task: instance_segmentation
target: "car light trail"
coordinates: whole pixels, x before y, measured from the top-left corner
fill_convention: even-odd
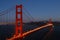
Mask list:
[[[27,32],[23,33],[22,37],[24,37],[29,34],[39,30],[49,26],[53,26],[53,24],[47,24],[43,26],[41,26],[39,27],[34,29]],[[17,38],[21,38],[20,37],[21,34],[20,34],[16,36],[15,35],[11,38],[6,40],[13,40]]]

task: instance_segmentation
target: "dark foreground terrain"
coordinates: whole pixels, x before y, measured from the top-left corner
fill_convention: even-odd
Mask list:
[[[14,35],[15,31],[15,25],[0,25],[0,40],[6,40],[6,38],[9,38]],[[30,34],[23,38],[23,40],[45,40],[44,37],[46,36],[47,32],[49,32],[48,26],[47,28],[44,28],[40,30]],[[50,35],[48,35],[50,36],[45,39],[48,40],[60,40],[60,22],[53,22],[54,26],[54,28],[52,29],[54,29],[52,34]],[[24,24],[23,28],[23,32],[24,32],[28,31],[37,27],[45,24],[44,22],[36,22],[34,23],[33,21],[32,23],[28,23]]]

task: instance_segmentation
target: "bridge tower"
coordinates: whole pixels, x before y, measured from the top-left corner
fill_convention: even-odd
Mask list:
[[[52,20],[52,18],[49,19],[49,24],[53,24]],[[50,31],[53,31],[53,25],[50,27],[49,26]]]
[[[18,36],[16,35],[20,34],[20,40],[22,40],[22,35],[23,31],[22,26],[23,28],[22,16],[22,5],[16,5],[16,24],[15,35]]]

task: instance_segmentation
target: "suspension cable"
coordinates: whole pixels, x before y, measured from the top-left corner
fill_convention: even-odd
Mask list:
[[[25,7],[23,6],[24,9],[33,20],[35,20],[33,16],[29,13]]]
[[[26,14],[24,11],[23,13],[30,21],[31,18],[27,15]]]
[[[14,6],[12,7],[1,12],[0,11],[0,16],[2,16],[6,14],[8,14],[8,12],[10,12],[16,8]]]

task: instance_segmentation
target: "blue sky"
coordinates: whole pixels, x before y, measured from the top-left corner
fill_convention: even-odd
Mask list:
[[[60,0],[0,0],[0,13],[1,11],[8,9],[11,7],[15,6],[15,5],[18,5],[22,3],[26,9],[31,13],[32,16],[34,17],[35,19],[38,19],[41,20],[41,19],[49,19],[49,18],[53,18],[53,20],[58,20],[59,21],[60,20]],[[11,15],[12,13],[10,15]],[[6,16],[8,16],[6,15]],[[1,18],[1,16],[0,17]],[[14,15],[14,14],[13,14]],[[10,16],[11,17],[11,16]],[[13,17],[14,18],[14,17]],[[12,20],[12,19],[11,20]],[[14,19],[13,20],[14,20]],[[1,21],[1,20],[0,21]]]

